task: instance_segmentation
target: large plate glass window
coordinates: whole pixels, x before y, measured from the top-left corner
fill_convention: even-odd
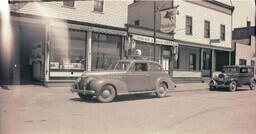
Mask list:
[[[85,59],[85,55],[86,49],[85,51],[86,41],[86,32],[79,31],[75,30],[67,30],[59,28],[53,28],[51,31],[51,47],[50,52],[51,50],[50,65],[50,76],[53,80],[54,79],[73,78],[74,79],[79,76],[81,75],[81,74],[85,69],[85,63],[86,63]]]
[[[136,45],[135,50],[138,49],[140,49],[142,53],[142,55],[141,56],[149,60],[154,60],[154,44],[144,42],[136,41]],[[156,52],[155,56],[157,57],[155,57],[157,62],[161,61],[160,60],[160,55],[161,49],[159,45],[156,45]]]
[[[93,33],[92,36],[92,70],[103,70],[108,69],[109,65],[116,62],[121,58],[122,50],[122,37],[120,36],[112,35],[97,33]]]

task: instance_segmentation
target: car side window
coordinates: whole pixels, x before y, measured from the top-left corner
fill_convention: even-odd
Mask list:
[[[143,72],[148,71],[148,67],[147,63],[135,63],[135,72]]]
[[[150,63],[150,71],[157,72],[162,71],[162,69],[160,65],[154,63]]]

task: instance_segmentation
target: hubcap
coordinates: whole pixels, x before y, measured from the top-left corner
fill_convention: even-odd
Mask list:
[[[231,85],[231,89],[234,90],[235,90],[236,86],[233,82]]]
[[[109,90],[105,90],[102,92],[102,96],[105,98],[108,98],[111,94]]]
[[[159,93],[162,94],[164,93],[165,89],[162,85],[159,89]]]

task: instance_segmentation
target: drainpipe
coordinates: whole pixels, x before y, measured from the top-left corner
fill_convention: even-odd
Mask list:
[[[154,0],[154,61],[156,61],[156,0]]]

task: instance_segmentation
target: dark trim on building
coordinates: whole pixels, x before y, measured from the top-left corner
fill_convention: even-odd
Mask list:
[[[233,11],[234,10],[234,6],[231,6],[215,0],[204,0],[208,2],[216,5],[219,6],[229,9]]]

